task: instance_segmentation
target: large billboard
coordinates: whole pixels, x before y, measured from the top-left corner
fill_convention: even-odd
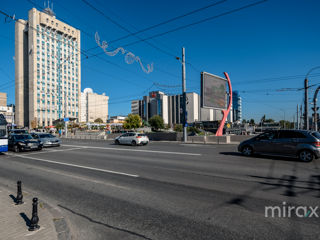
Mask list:
[[[201,107],[207,108],[224,109],[226,108],[226,84],[227,80],[226,79],[209,73],[203,72],[201,72]]]

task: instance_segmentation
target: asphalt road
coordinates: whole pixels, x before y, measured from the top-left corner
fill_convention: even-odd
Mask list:
[[[316,239],[320,239],[319,218],[309,213],[303,217],[265,217],[265,206],[280,206],[282,211],[284,206],[306,206],[317,207],[320,202],[320,160],[316,160],[311,163],[303,163],[293,159],[270,157],[244,157],[237,153],[237,145],[206,145],[154,142],[142,147],[118,146],[109,141],[104,142],[64,140],[62,147],[45,149],[39,152],[10,153],[0,156],[0,183],[13,186],[18,179],[22,180],[24,188],[60,209],[69,221],[75,239],[174,239]],[[319,208],[317,212],[320,217]]]

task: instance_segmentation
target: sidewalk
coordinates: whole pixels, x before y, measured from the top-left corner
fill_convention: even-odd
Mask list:
[[[38,211],[40,229],[36,231],[28,231],[27,222],[31,219],[32,211],[32,198],[37,196],[32,196],[24,190],[22,185],[23,197],[23,205],[15,205],[13,198],[16,196],[16,189],[13,188],[7,189],[0,185],[0,239],[11,240],[19,239],[34,240],[47,240],[68,239],[64,233],[64,229],[59,229],[61,224],[60,219],[56,217],[53,209],[49,206],[44,203],[39,198]]]

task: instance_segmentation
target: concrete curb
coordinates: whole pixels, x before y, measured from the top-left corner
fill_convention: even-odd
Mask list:
[[[183,144],[191,144],[208,145],[237,145],[241,143],[239,142],[232,142],[228,143],[220,142],[205,142],[207,143],[196,141],[189,141],[185,143],[182,141],[168,141],[162,140],[164,141],[158,141],[150,140],[150,142],[156,143],[154,142],[165,143]],[[113,139],[104,139],[106,140],[100,139],[85,139],[67,138],[61,138],[62,142],[65,141],[71,141],[88,142],[92,141],[97,142],[111,142],[115,140]]]
[[[62,215],[62,214],[58,208],[55,208],[50,205],[47,203],[42,202],[44,205],[52,215],[53,217],[52,221],[53,221],[57,234],[57,236],[58,240],[71,240],[72,238],[72,236],[70,230],[69,225],[67,221]]]

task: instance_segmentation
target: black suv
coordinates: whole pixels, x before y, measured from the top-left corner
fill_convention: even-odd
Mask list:
[[[43,145],[40,140],[33,139],[31,135],[27,134],[11,134],[8,139],[8,147],[9,149],[15,151],[13,152],[17,152],[29,150],[42,150]]]

